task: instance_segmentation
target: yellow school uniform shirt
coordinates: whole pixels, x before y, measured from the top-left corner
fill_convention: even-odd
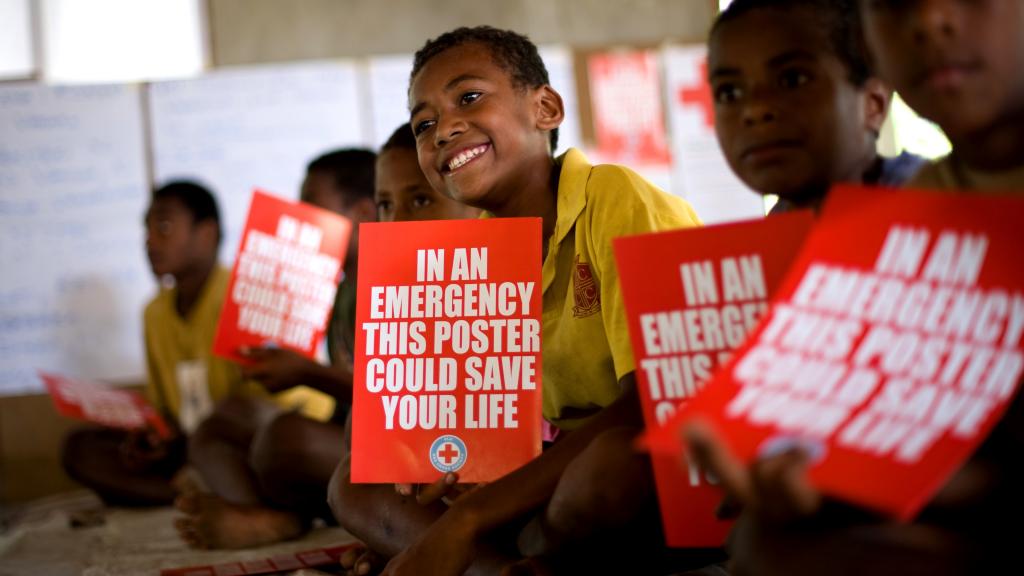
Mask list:
[[[178,381],[183,366],[201,366],[205,373],[205,380],[210,399],[213,403],[232,395],[255,396],[269,396],[266,390],[254,382],[244,381],[238,364],[213,355],[212,347],[222,306],[231,274],[227,269],[217,265],[203,287],[196,303],[185,318],[179,315],[175,307],[176,289],[162,289],[147,306],[144,313],[144,333],[149,377],[148,392],[151,400],[157,407],[179,420],[182,402]],[[306,415],[319,420],[326,420],[333,409],[333,399],[318,391],[305,387],[298,387],[273,396],[273,400],[284,407],[300,409]]]
[[[934,163],[924,166],[907,186],[918,188],[942,190],[1004,192],[1020,194],[1024,192],[1024,166],[1002,171],[989,171],[985,172],[971,169],[966,166],[953,154]]]
[[[635,368],[612,243],[615,237],[700,225],[700,220],[688,203],[659,189],[628,168],[612,165],[591,166],[581,151],[571,149],[555,161],[560,168],[557,198],[557,219],[542,268],[543,296],[542,342],[543,350],[543,414],[548,421],[567,430],[578,428],[585,420],[613,402],[620,394],[619,380]]]

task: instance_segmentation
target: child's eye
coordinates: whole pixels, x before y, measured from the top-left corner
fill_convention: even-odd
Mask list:
[[[472,91],[463,94],[460,96],[459,103],[463,105],[471,104],[477,100],[482,96],[482,93],[477,91]]]
[[[416,136],[422,135],[421,134],[432,127],[434,123],[432,120],[426,120],[418,122],[413,126],[413,131]]]
[[[172,223],[168,220],[161,220],[156,223],[156,229],[159,234],[163,236],[170,236],[172,229]]]
[[[807,84],[811,79],[810,75],[800,70],[786,70],[779,76],[779,86],[783,88],[795,88]]]
[[[423,195],[414,197],[412,203],[414,208],[420,209],[428,206],[432,203],[432,199],[428,196]]]
[[[733,84],[721,84],[713,88],[713,95],[716,102],[720,104],[725,104],[734,102],[738,100],[742,97],[742,92],[739,87]]]

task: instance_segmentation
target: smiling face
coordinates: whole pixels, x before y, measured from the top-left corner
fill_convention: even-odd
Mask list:
[[[425,177],[419,165],[416,150],[403,148],[391,148],[383,151],[378,155],[377,164],[375,198],[380,222],[464,219],[479,217],[479,210],[457,202],[433,189]]]
[[[508,72],[493,61],[489,49],[483,44],[473,42],[456,46],[438,54],[426,63],[412,81],[410,89],[411,125],[416,136],[418,160],[423,173],[433,188],[461,203],[492,210],[507,204],[535,178],[535,168],[539,162],[550,161],[549,132],[561,119],[561,102],[558,98],[558,113],[554,126],[548,126],[544,97],[554,92],[548,87],[533,88],[514,86]]]
[[[1024,4],[1019,0],[861,0],[860,4],[867,42],[878,64],[879,74],[888,81],[919,114],[935,122],[956,142],[977,132],[987,130],[1020,114],[1024,108]]]
[[[720,25],[710,40],[709,63],[710,81],[714,95],[716,132],[731,169],[749,186],[761,194],[773,194],[798,203],[823,194],[833,182],[858,181],[874,157],[875,136],[885,118],[885,93],[858,88],[849,80],[849,71],[835,53],[819,20],[806,8],[787,9],[754,9]]]

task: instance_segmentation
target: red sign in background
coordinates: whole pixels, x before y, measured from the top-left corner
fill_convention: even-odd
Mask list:
[[[213,349],[214,353],[241,363],[247,360],[239,353],[239,348],[271,345],[292,349],[312,358],[324,335],[333,307],[351,231],[351,223],[340,215],[304,203],[286,201],[256,190],[254,194],[220,318]]]
[[[118,389],[101,383],[71,378],[40,371],[39,375],[45,386],[58,412],[65,416],[109,427],[133,430],[150,427],[162,437],[166,438],[170,436],[170,430],[163,419],[141,395],[132,391]]]

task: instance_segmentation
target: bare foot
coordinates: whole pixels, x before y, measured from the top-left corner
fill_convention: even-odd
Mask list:
[[[191,547],[203,549],[232,549],[256,547],[291,539],[302,535],[307,529],[299,517],[291,513],[267,508],[235,505],[227,502],[214,495],[197,493],[187,493],[178,497],[174,505],[187,516],[175,520],[175,526],[183,540]]]
[[[171,485],[179,495],[184,494],[192,494],[210,491],[206,487],[198,472],[190,466],[185,466],[175,474],[171,481]]]

